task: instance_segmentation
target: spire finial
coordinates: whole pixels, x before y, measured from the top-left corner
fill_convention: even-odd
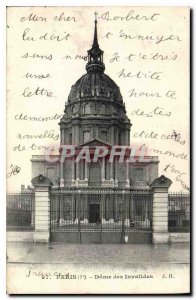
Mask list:
[[[96,12],[94,13],[95,17],[95,22],[94,20],[95,25],[94,34],[94,38],[93,45],[98,45],[97,32],[97,17],[98,13]]]
[[[94,13],[95,17],[95,22],[97,22],[97,17],[98,13],[96,12]]]

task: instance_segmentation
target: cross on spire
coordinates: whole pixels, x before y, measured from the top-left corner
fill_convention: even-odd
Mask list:
[[[94,12],[95,18],[95,22],[97,22],[97,17],[98,13],[96,12]]]
[[[97,46],[98,45],[97,30],[97,17],[98,13],[96,12],[94,13],[95,17],[95,22],[94,20],[95,25],[94,34],[94,38],[93,45]]]

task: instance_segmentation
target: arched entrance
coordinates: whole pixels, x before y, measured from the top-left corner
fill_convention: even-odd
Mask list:
[[[100,187],[101,185],[101,164],[98,160],[98,162],[91,162],[89,166],[89,186]]]

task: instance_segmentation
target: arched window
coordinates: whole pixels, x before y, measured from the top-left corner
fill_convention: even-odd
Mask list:
[[[103,103],[101,106],[101,114],[104,115],[105,115],[105,105]]]
[[[87,103],[86,105],[85,103],[84,110],[84,114],[88,114],[86,115],[91,114],[92,114],[92,104],[91,103]]]

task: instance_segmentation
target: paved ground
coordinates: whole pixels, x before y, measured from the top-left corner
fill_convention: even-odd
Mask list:
[[[144,245],[100,244],[52,244],[48,245],[44,244],[35,244],[29,243],[11,242],[7,244],[8,265],[7,266],[7,292],[11,294],[18,294],[29,293],[33,294],[40,293],[62,294],[93,293],[103,294],[112,293],[122,294],[159,293],[188,293],[190,284],[189,267],[189,244],[184,243],[168,245]]]
[[[189,264],[189,244],[185,243],[168,245],[159,245],[135,244],[131,245],[113,244],[60,244],[56,243],[47,245],[48,244],[39,244],[14,242],[9,242],[7,245],[8,262],[25,263],[74,263],[79,264],[83,263],[104,264],[135,264],[172,263]]]

